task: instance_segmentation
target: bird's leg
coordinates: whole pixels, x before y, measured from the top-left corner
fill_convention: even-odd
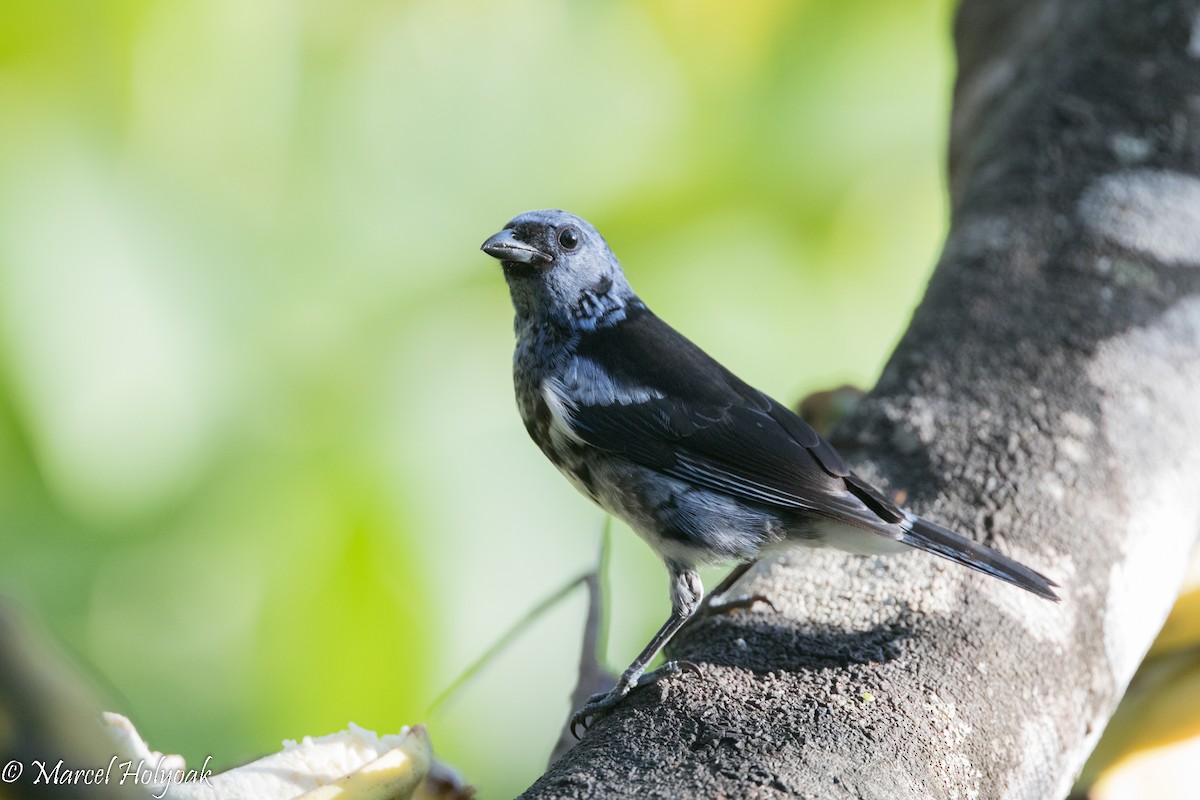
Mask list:
[[[760,602],[765,604],[775,610],[775,607],[769,598],[764,595],[758,594],[749,595],[745,594],[729,597],[725,596],[743,575],[757,562],[753,561],[746,561],[735,566],[709,595],[704,600],[699,611],[693,619],[740,609],[748,609]]]
[[[623,673],[611,691],[594,695],[571,717],[570,730],[578,738],[578,728],[586,730],[590,723],[610,713],[633,689],[676,674],[688,668],[695,669],[689,662],[670,661],[649,673],[645,673],[647,666],[670,641],[682,626],[696,613],[703,597],[703,588],[697,571],[674,562],[666,562],[669,571],[672,608],[670,617]]]

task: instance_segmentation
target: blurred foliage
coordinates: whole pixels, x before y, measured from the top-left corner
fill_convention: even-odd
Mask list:
[[[428,702],[509,624],[591,560],[601,515],[570,489],[526,439],[510,399],[511,314],[502,278],[477,245],[519,211],[565,206],[600,226],[650,305],[750,381],[787,401],[846,381],[869,386],[918,299],[945,225],[942,167],[952,64],[947,0],[570,1],[224,0],[0,0],[0,591],[36,616],[158,748],[224,766],[276,749],[281,739],[341,730],[349,720],[387,733],[423,719]],[[583,610],[583,597],[549,617],[429,724],[436,749],[490,796],[512,795],[539,773],[567,713]],[[664,574],[642,544],[617,531],[610,658],[624,664],[666,614]]]
[[[57,785],[40,777],[37,762],[50,770],[59,761],[89,769],[107,765],[113,752],[112,742],[102,729],[103,708],[98,704],[95,689],[38,629],[0,597],[0,716],[0,764],[6,765],[0,785],[0,800],[32,799],[51,800],[80,796],[78,785]],[[85,794],[95,800],[146,800],[148,794],[131,784],[90,785]],[[21,767],[13,774],[13,760]]]

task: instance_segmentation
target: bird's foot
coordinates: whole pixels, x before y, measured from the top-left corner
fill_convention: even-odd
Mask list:
[[[772,612],[778,610],[767,596],[760,594],[744,594],[731,597],[723,594],[721,595],[711,595],[704,600],[697,616],[706,617],[722,614],[737,610],[753,608],[756,604],[761,603],[771,608]]]
[[[731,594],[737,585],[756,562],[747,561],[739,564],[730,571],[712,593],[703,599],[699,611],[691,619],[704,618],[741,609],[749,609],[760,602],[768,606],[774,611],[778,610],[767,596],[760,594]]]
[[[634,689],[650,685],[664,678],[672,677],[685,672],[699,672],[697,665],[688,661],[668,661],[655,669],[628,680],[623,677],[611,691],[592,695],[585,704],[572,715],[569,728],[576,739],[581,738],[580,730],[585,731],[595,722],[610,714]]]

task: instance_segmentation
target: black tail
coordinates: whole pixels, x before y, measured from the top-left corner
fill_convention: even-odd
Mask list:
[[[906,514],[906,520],[900,523],[905,532],[901,540],[906,544],[942,557],[978,571],[995,577],[1047,599],[1055,601],[1061,600],[1053,590],[1057,584],[1038,572],[1003,555],[990,548],[966,538],[946,528],[912,514]]]

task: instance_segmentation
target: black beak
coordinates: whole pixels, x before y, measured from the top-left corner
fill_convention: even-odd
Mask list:
[[[536,264],[553,260],[551,256],[518,239],[512,229],[505,229],[488,238],[481,246],[481,250],[487,254],[503,262],[513,262],[527,264]]]

